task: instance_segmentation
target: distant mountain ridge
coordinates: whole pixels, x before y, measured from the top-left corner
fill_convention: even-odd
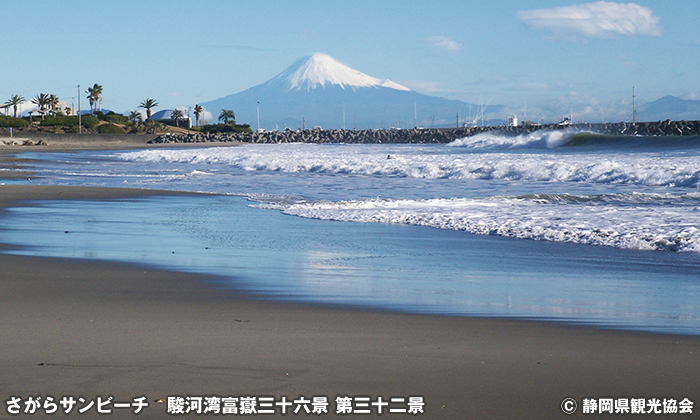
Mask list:
[[[215,116],[223,109],[232,109],[236,115],[238,123],[246,123],[256,129],[258,101],[261,128],[272,129],[321,127],[326,128],[386,128],[398,126],[404,128],[419,126],[425,127],[456,126],[458,112],[462,121],[471,108],[475,114],[478,107],[465,102],[423,95],[388,79],[375,78],[340,63],[326,54],[318,53],[298,60],[274,78],[244,91],[200,104]],[[497,105],[489,107],[489,112],[503,108]]]
[[[665,96],[655,101],[651,102],[644,105],[638,110],[637,121],[643,122],[646,121],[650,122],[670,119],[679,121],[684,120],[689,121],[700,120],[700,100],[686,100],[673,96]]]

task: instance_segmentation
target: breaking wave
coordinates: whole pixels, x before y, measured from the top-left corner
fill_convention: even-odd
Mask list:
[[[554,182],[582,182],[587,183],[698,188],[700,184],[700,168],[694,155],[667,156],[655,153],[617,154],[590,153],[556,154],[519,154],[492,152],[482,153],[435,153],[446,150],[444,146],[417,148],[368,147],[307,145],[261,145],[225,148],[163,150],[157,149],[121,153],[117,156],[123,160],[142,163],[155,163],[182,164],[191,170],[193,165],[197,170],[209,172],[219,167],[227,171],[233,169],[249,172],[309,173],[346,176],[397,177],[421,179],[473,179]]]
[[[637,149],[652,150],[696,148],[700,147],[700,136],[636,136],[608,135],[587,131],[571,130],[539,130],[531,133],[514,136],[494,131],[481,133],[473,136],[458,139],[448,144],[447,147],[460,147],[478,150],[483,149],[544,149],[559,148],[612,149]]]
[[[559,147],[569,142],[578,132],[563,130],[541,130],[532,133],[519,135],[515,136],[502,134],[497,132],[486,132],[467,137],[461,138],[447,144],[448,147],[464,147],[476,149],[499,149],[522,148],[550,148]]]
[[[496,235],[515,238],[607,246],[626,249],[700,252],[700,193],[680,194],[648,194],[634,193],[579,196],[564,194],[551,194],[503,197],[411,200],[386,200],[380,199],[332,202],[306,202],[292,201],[276,202],[268,197],[260,207],[276,209],[290,215],[327,220],[414,225],[462,231],[482,235]]]

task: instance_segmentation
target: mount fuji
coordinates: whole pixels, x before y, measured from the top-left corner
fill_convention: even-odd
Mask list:
[[[267,129],[277,129],[321,126],[325,128],[356,128],[360,129],[398,126],[404,128],[419,126],[455,126],[458,112],[463,120],[472,105],[465,102],[423,95],[388,79],[375,78],[342,64],[326,54],[318,53],[298,60],[274,78],[244,91],[200,104],[215,116],[223,109],[232,109],[236,115],[238,123],[246,123],[255,129],[257,124],[257,107],[259,101],[260,127]],[[498,106],[490,106],[489,111],[497,110]]]

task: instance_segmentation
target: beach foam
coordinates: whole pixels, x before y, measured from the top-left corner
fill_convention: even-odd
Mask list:
[[[481,235],[496,235],[517,238],[609,246],[628,249],[700,252],[700,193],[678,195],[622,194],[587,196],[574,196],[565,194],[453,199],[405,200],[373,200],[274,204],[269,202],[261,207],[274,208],[291,215],[328,220],[415,225],[463,231]]]
[[[427,147],[416,147],[409,149],[412,153],[402,153],[401,148],[395,149],[379,146],[372,148],[358,146],[332,147],[313,145],[259,145],[252,147],[175,150],[150,150],[122,153],[117,156],[126,161],[142,163],[199,165],[214,168],[221,166],[251,172],[307,173],[346,176],[399,177],[419,179],[470,179],[557,182],[576,182],[699,188],[700,184],[700,171],[696,156],[661,156],[655,153],[620,154],[616,155],[576,153],[571,154],[473,153],[443,154]]]
[[[461,147],[477,149],[541,148],[550,148],[562,146],[572,139],[572,138],[581,131],[565,130],[540,130],[532,133],[513,136],[504,135],[497,132],[485,132],[456,140],[446,145],[449,147]]]
[[[694,149],[612,150],[560,147],[537,147],[511,148],[512,144],[539,145],[589,141],[586,133],[534,133],[529,137],[510,139],[510,146],[500,146],[504,136],[472,138],[470,145],[348,145],[280,144],[248,145],[232,148],[166,149],[84,154],[72,161],[62,154],[40,175],[64,183],[159,188],[246,196],[253,204],[301,217],[331,220],[428,226],[485,235],[596,245],[628,249],[700,252],[700,216],[698,152]]]

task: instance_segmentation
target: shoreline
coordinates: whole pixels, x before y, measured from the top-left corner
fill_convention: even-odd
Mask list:
[[[687,398],[699,405],[697,374],[700,370],[700,337],[602,329],[529,320],[406,314],[258,299],[236,291],[216,288],[216,277],[155,269],[135,264],[2,254],[3,278],[0,282],[0,311],[5,337],[0,367],[5,383],[5,396],[80,395],[90,398],[112,395],[119,401],[145,395],[151,403],[140,418],[166,418],[166,404],[154,402],[174,395],[269,396],[289,398],[327,396],[333,408],[335,396],[424,397],[426,418],[564,418],[559,405],[564,398],[573,397],[581,404],[583,398]],[[0,186],[0,209],[28,200],[81,199],[95,200],[181,194],[176,192],[90,187],[10,185]],[[92,410],[85,418],[100,417]],[[326,417],[340,417],[332,411]]]
[[[0,156],[4,154],[12,154],[28,152],[51,152],[93,150],[121,150],[172,147],[215,147],[240,145],[242,143],[233,141],[200,143],[162,144],[151,142],[160,135],[120,135],[98,134],[65,134],[43,133],[26,133],[22,132],[12,137],[0,136]]]
[[[231,147],[243,144],[235,141],[220,142],[163,144],[149,143],[158,135],[115,135],[101,134],[97,135],[81,134],[22,133],[22,136],[8,137],[0,136],[0,181],[5,180],[25,179],[29,180],[34,177],[34,172],[22,170],[29,159],[16,158],[16,155],[22,153],[31,153],[54,152],[52,153],[109,150],[132,150],[156,148],[223,147]]]

